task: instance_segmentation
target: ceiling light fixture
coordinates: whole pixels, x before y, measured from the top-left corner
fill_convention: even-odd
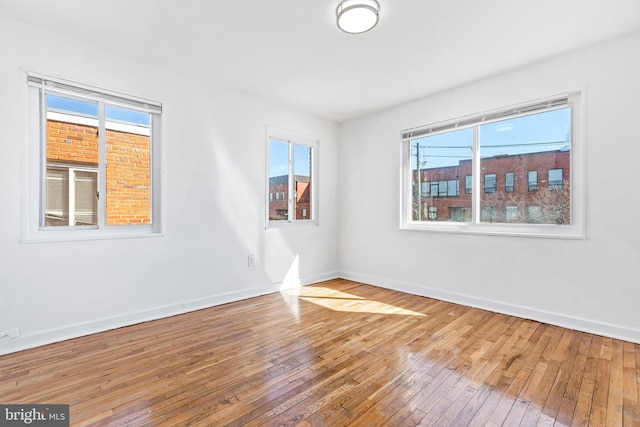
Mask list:
[[[337,25],[342,31],[353,34],[363,33],[372,29],[378,23],[380,6],[377,0],[343,0],[338,6],[336,10],[337,21]]]

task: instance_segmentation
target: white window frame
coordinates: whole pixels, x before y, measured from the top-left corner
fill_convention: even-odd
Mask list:
[[[318,192],[318,149],[319,141],[315,139],[287,131],[271,127],[267,127],[266,132],[266,164],[265,217],[266,229],[295,226],[310,226],[319,225]],[[269,185],[270,182],[269,177],[270,141],[273,140],[289,144],[289,152],[288,156],[289,162],[289,179],[287,187],[287,191],[283,192],[287,198],[288,208],[288,220],[269,220],[269,194],[270,190]],[[311,185],[311,210],[306,212],[311,214],[311,219],[295,219],[293,206],[296,195],[294,179],[293,149],[293,145],[304,146],[310,148],[311,156],[311,170],[310,175]]]
[[[161,144],[161,125],[162,103],[77,83],[32,72],[25,72],[25,106],[27,121],[26,143],[25,188],[23,202],[25,217],[23,224],[22,242],[26,243],[123,238],[154,236],[161,236],[163,231],[162,220],[163,207],[162,203]],[[46,160],[44,152],[46,148],[46,125],[47,121],[46,94],[53,94],[97,103],[101,132],[99,132],[101,140],[106,136],[104,110],[106,105],[126,108],[151,114],[150,130],[152,135],[150,164],[151,170],[151,224],[113,225],[106,225],[106,197],[100,197],[98,201],[98,226],[44,226],[44,221],[46,178]],[[100,194],[106,194],[104,142],[101,142],[98,170],[98,186]]]
[[[575,239],[585,239],[583,168],[584,91],[561,94],[486,112],[420,127],[409,129],[402,132],[401,161],[402,169],[400,230],[413,230],[492,235],[541,237]],[[484,223],[480,221],[480,183],[483,176],[478,166],[478,159],[474,158],[473,165],[472,186],[474,190],[472,194],[472,221],[465,223],[450,221],[414,221],[411,216],[412,196],[411,142],[414,138],[473,127],[484,124],[565,107],[571,107],[571,157],[570,161],[571,197],[571,225],[515,223]],[[477,135],[474,131],[474,147],[478,146]]]

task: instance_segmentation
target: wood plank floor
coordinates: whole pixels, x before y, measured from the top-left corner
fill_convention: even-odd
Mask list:
[[[180,426],[276,426],[441,426],[494,425],[517,426],[640,426],[640,345],[347,281],[337,279],[291,292],[274,294],[93,335],[0,357],[0,403],[70,403],[71,425]]]

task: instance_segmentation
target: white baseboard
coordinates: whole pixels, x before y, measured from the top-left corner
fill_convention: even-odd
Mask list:
[[[623,340],[640,344],[640,330],[553,313],[449,292],[375,276],[345,271],[326,273],[297,280],[293,285],[304,286],[338,278],[342,278],[376,286],[500,313],[533,320],[581,331]],[[107,318],[61,328],[43,331],[32,334],[27,334],[0,342],[0,355],[7,354],[61,341],[185,313],[276,292],[292,284],[277,283],[243,290],[219,294],[203,298],[115,317]]]
[[[513,305],[435,289],[385,278],[352,272],[342,271],[339,276],[345,279],[412,294],[440,300],[499,313],[537,321],[566,328],[640,344],[640,330],[569,316],[562,314],[543,311],[526,307]]]
[[[283,288],[283,283],[276,283],[242,290],[218,294],[199,299],[192,300],[129,314],[96,320],[60,328],[42,331],[31,334],[27,334],[0,342],[0,355],[12,353],[57,342],[150,321],[168,317],[215,306],[277,292]],[[303,286],[340,277],[337,271],[323,274],[296,280],[296,285]]]

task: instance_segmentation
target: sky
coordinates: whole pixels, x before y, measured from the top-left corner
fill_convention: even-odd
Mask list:
[[[485,124],[479,127],[479,137],[481,157],[490,157],[501,154],[518,154],[565,149],[570,146],[569,136],[570,132],[571,109],[569,107]],[[420,144],[421,169],[456,166],[460,160],[471,159],[471,152],[473,133],[472,128],[467,128],[412,140],[412,168],[416,168],[416,144]]]
[[[269,145],[269,177],[288,175],[288,143],[275,140],[270,140]],[[294,175],[309,176],[310,161],[310,149],[309,147],[293,144],[294,158]]]
[[[92,117],[97,118],[98,114],[98,106],[97,102],[84,101],[52,95],[47,95],[47,106],[48,110],[53,110],[81,115],[84,117]],[[120,107],[105,105],[105,111],[106,119],[141,126],[149,126],[150,122],[150,114]]]

